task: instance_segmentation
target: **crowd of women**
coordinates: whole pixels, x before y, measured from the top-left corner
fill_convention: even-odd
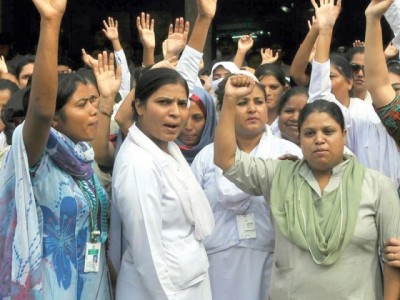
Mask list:
[[[1,132],[0,162],[0,299],[7,299],[279,299],[400,299],[400,104],[399,100],[400,62],[386,59],[391,50],[398,56],[400,0],[372,0],[366,10],[366,29],[365,42],[352,48],[345,56],[330,52],[334,26],[341,10],[341,0],[310,0],[316,12],[308,33],[298,50],[290,69],[290,85],[277,56],[269,49],[261,51],[262,63],[255,69],[242,66],[245,55],[253,46],[252,36],[243,36],[238,42],[238,51],[232,61],[217,62],[212,68],[209,80],[199,77],[207,35],[216,11],[217,0],[196,0],[198,13],[189,38],[189,23],[178,17],[168,30],[168,38],[163,42],[164,60],[154,63],[154,20],[143,12],[136,20],[143,48],[143,66],[132,76],[118,35],[118,22],[111,17],[103,22],[103,32],[114,48],[114,53],[104,51],[93,57],[82,51],[86,68],[72,71],[62,69],[58,60],[58,40],[67,0],[32,0],[40,15],[40,34],[34,61],[30,59],[20,65],[16,74],[7,73],[7,60],[0,59]],[[385,14],[395,36],[393,43],[384,51],[380,19]]]

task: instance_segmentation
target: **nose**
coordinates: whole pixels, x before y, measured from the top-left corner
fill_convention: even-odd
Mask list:
[[[254,101],[249,101],[247,107],[248,112],[254,112],[256,111],[256,107]]]
[[[179,115],[179,107],[177,102],[173,102],[169,107],[170,108],[169,111],[169,115],[175,118]]]
[[[299,116],[300,112],[299,111],[295,111],[292,115],[291,120],[294,121],[298,121]]]
[[[265,91],[267,95],[271,95],[271,89],[269,87],[265,87]]]
[[[317,132],[315,135],[315,144],[318,144],[319,145],[324,143],[324,134],[320,132]]]
[[[90,102],[89,111],[91,116],[94,116],[98,114],[99,107],[99,103],[95,102],[91,103]]]
[[[186,122],[184,128],[186,131],[191,131],[193,128],[193,122],[192,122],[190,117],[189,117]]]

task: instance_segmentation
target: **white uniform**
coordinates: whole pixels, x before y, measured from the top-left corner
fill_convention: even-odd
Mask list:
[[[121,267],[118,277],[116,295],[117,299],[201,299],[207,300],[212,299],[208,277],[208,260],[203,244],[195,238],[194,227],[185,214],[180,197],[168,181],[161,165],[179,169],[179,164],[169,155],[156,146],[153,155],[138,146],[128,135],[120,149],[116,159],[113,175],[113,205],[117,208],[123,224],[124,236],[127,241],[127,249],[122,257]]]
[[[210,202],[214,215],[216,225],[212,234],[204,240],[210,264],[209,272],[213,298],[217,300],[229,300],[242,299],[251,300],[266,299],[268,294],[274,247],[274,230],[270,216],[270,210],[262,196],[255,197],[243,192],[232,183],[222,176],[222,170],[215,166],[213,162],[214,152],[214,144],[209,144],[196,157],[191,166]],[[251,155],[266,158],[276,158],[288,153],[302,157],[300,148],[288,141],[277,138],[268,129],[258,145],[251,153]],[[244,238],[239,232],[245,224],[250,225],[255,225],[255,230],[247,230],[248,238]],[[248,222],[241,222],[245,217]]]

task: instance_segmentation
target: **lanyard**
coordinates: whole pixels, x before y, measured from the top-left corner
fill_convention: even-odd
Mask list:
[[[98,203],[99,203],[96,191],[94,189],[93,193],[93,197],[89,196],[92,195],[91,191],[86,188],[83,186],[81,181],[79,180],[75,180],[83,195],[89,207],[89,220],[91,236],[90,235],[91,242],[97,242],[97,238],[100,236],[100,232],[98,228],[98,221],[97,219],[99,206]],[[89,180],[90,183],[95,184]]]

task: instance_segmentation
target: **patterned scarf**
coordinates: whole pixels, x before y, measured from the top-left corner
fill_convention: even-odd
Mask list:
[[[39,224],[36,202],[33,192],[28,162],[22,134],[23,125],[17,127],[14,133],[12,146],[6,157],[0,173],[0,299],[9,297],[13,299],[42,299],[41,265],[42,255],[42,236]],[[91,166],[94,156],[93,151],[88,144],[84,143],[75,144],[62,134],[52,129],[50,133],[47,146],[45,150],[58,167],[62,169],[79,181],[84,188],[83,193],[88,193],[90,199],[97,198],[100,203],[99,215],[101,220],[101,241],[104,242],[107,237],[108,197],[95,175]],[[48,184],[52,184],[50,177]]]

